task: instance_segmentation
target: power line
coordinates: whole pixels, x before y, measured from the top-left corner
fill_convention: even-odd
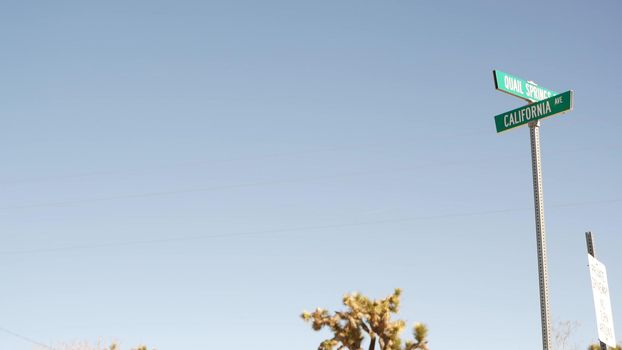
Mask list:
[[[114,200],[129,199],[135,199],[175,195],[180,194],[202,192],[263,186],[302,182],[364,175],[390,173],[418,170],[422,168],[438,166],[443,166],[461,164],[472,164],[473,162],[488,161],[495,157],[491,157],[478,160],[466,160],[439,162],[425,164],[407,167],[389,169],[366,171],[358,171],[316,176],[296,178],[288,178],[235,184],[205,187],[191,188],[167,191],[161,191],[149,192],[102,197],[87,198],[72,200],[30,204],[0,207],[0,211],[15,209],[21,209],[59,206],[98,202]]]
[[[156,239],[106,243],[96,244],[80,245],[52,248],[47,248],[27,250],[11,252],[0,252],[1,255],[14,255],[57,252],[74,250],[118,247],[129,246],[155,244],[194,240],[198,240],[220,238],[229,238],[247,236],[260,236],[273,234],[302,231],[313,231],[318,230],[372,225],[433,219],[458,217],[499,213],[527,210],[531,208],[518,208],[514,209],[506,209],[467,213],[458,214],[440,215],[424,216],[408,218],[378,220],[353,223],[349,223],[325,225],[321,225],[254,231],[249,231],[226,234],[200,235]]]
[[[308,181],[365,175],[411,171],[424,168],[465,164],[470,164],[486,162],[493,160],[498,161],[498,157],[494,156],[477,158],[476,159],[452,161],[443,161],[406,167],[379,170],[346,172],[345,173],[324,175],[309,177],[270,180],[226,185],[222,185],[174,190],[168,191],[159,191],[102,197],[87,198],[63,201],[57,201],[42,203],[38,203],[0,207],[0,211],[15,209],[21,209],[45,207],[50,207],[118,200],[127,199],[135,199],[175,195],[180,194],[201,192],[252,187],[304,182]],[[595,146],[587,146],[573,149],[560,150],[559,153],[572,153],[586,149],[591,149]],[[278,156],[280,154],[272,154],[264,157]],[[316,150],[306,152],[320,152]],[[292,155],[296,154],[301,152],[293,152]]]
[[[30,338],[17,333],[13,331],[7,329],[3,327],[0,327],[0,331],[18,338],[37,346],[50,350],[56,350],[56,349],[40,342],[34,340]]]
[[[140,168],[121,170],[106,170],[68,174],[53,176],[29,178],[29,179],[2,181],[0,184],[5,185],[26,183],[33,182],[42,182],[54,180],[60,180],[90,177],[104,175],[114,175],[138,173],[162,168],[179,167],[194,166],[226,163],[240,161],[247,161],[282,157],[295,156],[305,154],[320,153],[344,150],[356,148],[352,146],[351,147],[345,146],[341,147],[336,146],[290,152],[285,152],[266,154],[255,156],[241,157],[225,159],[203,160],[199,160],[183,162],[154,165]]]
[[[375,220],[350,223],[324,225],[320,225],[253,231],[248,231],[225,234],[201,235],[144,240],[79,245],[51,248],[46,248],[16,251],[8,251],[0,252],[0,255],[15,255],[49,253],[77,250],[121,247],[156,244],[196,240],[201,240],[221,238],[230,238],[248,236],[263,236],[273,234],[292,232],[312,231],[328,229],[363,226],[415,221],[464,217],[507,213],[533,210],[533,207],[518,207],[516,208],[510,208],[449,214],[445,214],[389,219]],[[622,198],[610,199],[594,201],[572,202],[549,206],[549,208],[561,208],[578,207],[588,205],[593,205],[617,203],[622,202]]]
[[[266,154],[255,156],[241,157],[225,159],[205,160],[200,160],[176,163],[163,164],[127,170],[107,170],[42,177],[18,180],[14,180],[0,181],[0,184],[5,185],[61,180],[83,178],[98,176],[139,173],[155,169],[175,167],[200,166],[200,165],[217,164],[240,161],[247,161],[273,158],[294,156],[304,154],[308,154],[350,150],[386,148],[385,144],[375,143],[368,143],[363,145],[335,146],[290,152],[285,152]],[[596,145],[592,145],[571,149],[565,149],[557,151],[563,153],[594,149],[605,148],[610,149],[614,146],[620,146],[619,142],[614,144]],[[456,137],[477,134],[483,134],[485,130],[476,130],[467,132],[457,133],[450,135],[443,135],[446,137]]]
[[[362,144],[329,146],[297,151],[271,153],[253,156],[244,156],[225,159],[199,160],[175,163],[162,164],[126,170],[107,170],[88,172],[61,175],[17,180],[0,181],[1,185],[17,184],[33,182],[41,182],[53,180],[59,180],[90,177],[94,176],[107,175],[138,173],[155,169],[163,168],[217,164],[241,161],[248,161],[273,158],[295,156],[305,154],[322,153],[349,150],[374,149],[383,148],[387,148],[386,143],[378,141],[376,142],[369,142]],[[480,129],[481,130],[464,131],[451,134],[444,134],[445,137],[457,137],[476,134],[483,134],[486,130]]]

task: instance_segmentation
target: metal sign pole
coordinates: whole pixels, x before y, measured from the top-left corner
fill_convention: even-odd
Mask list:
[[[585,233],[586,237],[586,241],[588,254],[595,258],[595,252],[593,242],[592,233],[593,232],[589,231]],[[600,342],[600,346],[601,350],[607,350],[607,345],[603,342],[599,340]]]
[[[548,287],[548,278],[547,257],[545,227],[544,216],[543,193],[541,166],[540,141],[539,129],[540,127],[540,121],[529,122],[531,145],[533,182],[534,193],[535,215],[537,244],[539,279],[540,299],[542,332],[543,350],[552,350],[551,329],[551,322]]]
[[[520,107],[494,117],[497,133],[528,124],[530,129],[535,215],[537,246],[542,335],[543,350],[552,350],[551,322],[548,283],[547,253],[544,216],[542,177],[541,170],[540,138],[539,133],[541,119],[565,113],[571,111],[573,107],[574,94],[572,90],[559,94],[547,89],[540,87],[532,81],[521,79],[499,71],[493,70],[493,76],[496,89],[528,101],[528,105]]]

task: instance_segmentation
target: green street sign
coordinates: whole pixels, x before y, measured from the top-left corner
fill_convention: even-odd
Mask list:
[[[556,95],[557,93],[547,89],[540,87],[535,83],[518,78],[497,70],[493,70],[493,75],[496,89],[498,90],[526,100],[530,102],[535,102],[543,100]]]
[[[536,120],[571,111],[573,107],[573,91],[571,90],[544,100],[527,105],[510,111],[496,116],[494,117],[497,131],[498,133],[504,131],[523,125]]]

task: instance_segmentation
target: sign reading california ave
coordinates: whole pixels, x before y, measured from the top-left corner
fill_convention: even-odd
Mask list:
[[[500,132],[529,123],[529,122],[541,119],[555,115],[571,111],[573,106],[573,91],[571,90],[544,100],[527,105],[496,116],[495,117],[496,131]]]
[[[530,102],[535,102],[543,100],[556,95],[557,93],[539,86],[536,83],[519,78],[497,70],[493,70],[493,75],[496,89],[526,100]]]

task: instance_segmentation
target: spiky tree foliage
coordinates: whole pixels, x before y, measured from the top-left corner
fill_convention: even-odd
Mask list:
[[[600,344],[593,344],[588,347],[588,350],[601,350]],[[616,347],[612,347],[608,346],[607,347],[608,350],[622,350],[622,345],[618,344]]]
[[[403,342],[400,336],[405,327],[405,322],[401,320],[391,321],[391,314],[396,314],[399,309],[401,290],[396,288],[393,294],[381,300],[372,300],[358,293],[346,294],[343,298],[343,303],[346,307],[346,311],[337,311],[331,314],[329,311],[319,308],[312,312],[303,312],[301,316],[303,320],[310,322],[313,329],[317,331],[327,327],[333,333],[332,337],[320,343],[318,350],[362,350],[363,343],[366,337],[369,341],[369,350],[383,350],[428,350],[427,343],[427,328],[424,324],[418,323],[414,326],[413,332],[414,340]]]
[[[86,342],[78,342],[70,344],[63,344],[52,347],[44,346],[46,347],[37,347],[36,350],[99,350],[122,350],[117,343],[113,343],[109,345],[104,345],[101,341],[96,344],[92,345]],[[149,350],[146,346],[142,345],[136,348],[132,348],[132,350]]]

